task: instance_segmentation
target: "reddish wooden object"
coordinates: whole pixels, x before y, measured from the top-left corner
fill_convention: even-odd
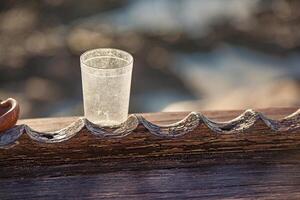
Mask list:
[[[0,102],[0,132],[2,132],[8,129],[13,127],[16,123],[19,117],[19,114],[20,110],[18,102],[15,99],[9,98],[8,99]]]

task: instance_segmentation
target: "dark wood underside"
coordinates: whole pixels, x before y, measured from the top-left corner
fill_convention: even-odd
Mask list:
[[[142,128],[137,129],[136,133],[120,139],[100,139],[93,136],[84,131],[66,142],[54,144],[43,144],[33,141],[26,135],[22,135],[18,144],[12,148],[0,151],[0,199],[27,199],[31,198],[56,199],[98,199],[102,197],[113,199],[149,199],[158,198],[172,199],[193,198],[216,199],[229,198],[234,199],[243,198],[300,199],[300,131],[278,133],[272,132],[262,123],[258,123],[245,133],[220,135],[214,134],[206,127],[201,125],[192,133],[180,138],[172,139],[162,139],[149,134]],[[23,120],[18,123],[25,123],[38,130],[47,131],[59,129],[71,123],[76,118],[64,118],[60,119],[45,119]],[[145,115],[146,118],[156,123],[167,124],[183,118],[188,113],[159,113]],[[219,121],[229,120],[239,115],[243,111],[216,111],[214,112],[203,112],[206,116]],[[284,109],[268,109],[262,110],[269,118],[279,119],[293,112],[295,108],[286,108]]]

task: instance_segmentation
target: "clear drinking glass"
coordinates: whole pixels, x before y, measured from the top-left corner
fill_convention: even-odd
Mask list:
[[[96,124],[103,126],[110,126],[117,125],[127,120],[128,115],[131,81],[133,62],[133,57],[128,53],[123,50],[104,48],[87,51],[80,56],[82,78],[84,109],[84,114],[87,119]]]

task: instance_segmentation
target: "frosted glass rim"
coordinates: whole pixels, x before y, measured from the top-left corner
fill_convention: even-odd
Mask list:
[[[130,53],[123,50],[118,49],[114,48],[96,48],[98,49],[93,49],[85,51],[80,57],[80,61],[82,65],[91,69],[99,71],[117,71],[121,69],[127,68],[133,65],[133,57]],[[93,67],[87,64],[86,62],[90,60],[90,59],[99,58],[101,57],[110,57],[122,60],[127,62],[127,64],[116,68],[99,68]],[[97,52],[104,52],[107,51],[117,52],[128,57],[128,60],[123,58],[116,55],[106,55],[100,56],[100,55],[89,58],[86,58],[88,55]]]

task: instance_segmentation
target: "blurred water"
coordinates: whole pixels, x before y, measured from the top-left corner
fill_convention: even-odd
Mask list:
[[[90,22],[93,23],[97,20],[98,24],[100,18],[102,23],[108,24],[113,27],[118,31],[138,31],[153,32],[157,33],[161,32],[165,33],[179,32],[184,31],[192,37],[198,37],[206,34],[212,21],[224,18],[231,18],[233,23],[240,23],[247,19],[258,1],[256,0],[226,0],[228,1],[220,0],[214,0],[210,1],[204,0],[154,0],[150,1],[146,0],[131,0],[127,7],[110,12],[90,17]]]
[[[197,93],[202,102],[201,107],[207,109],[221,109],[225,107],[228,109],[244,107],[251,107],[255,106],[264,107],[264,102],[268,106],[288,106],[291,104],[299,104],[299,91],[297,79],[300,77],[300,53],[294,53],[284,57],[277,57],[240,47],[225,45],[209,53],[194,53],[192,54],[178,53],[172,69],[184,82]],[[277,96],[276,92],[281,94],[281,100],[279,105],[277,101],[271,100]],[[178,109],[183,111],[186,108],[171,106],[164,110]],[[294,86],[295,92],[288,89],[285,90],[284,86]],[[264,99],[270,99],[268,102]],[[287,97],[287,101],[283,100]]]

